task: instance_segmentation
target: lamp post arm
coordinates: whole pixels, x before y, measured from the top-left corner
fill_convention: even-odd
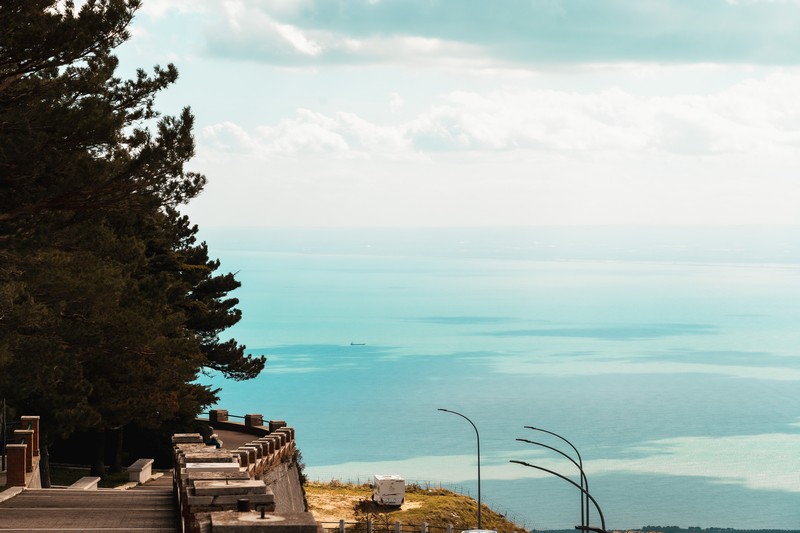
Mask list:
[[[583,484],[580,486],[585,488],[588,493],[588,480],[582,467],[571,457],[562,451],[546,444],[522,438],[517,438],[516,441],[524,442],[543,447],[549,449],[558,453],[569,460],[579,470]]]
[[[454,411],[442,408],[438,408],[439,411],[445,412],[457,415],[468,421],[475,431],[477,442],[477,476],[478,498],[477,497],[478,508],[477,513],[478,529],[482,529],[481,526],[481,480],[480,455],[480,439],[478,430],[474,423],[469,418],[462,414]]]
[[[570,446],[575,452],[577,456],[580,467],[582,470],[582,459],[580,454],[576,447],[568,440],[564,437],[554,432],[544,429],[532,426],[524,426],[524,428],[542,432],[549,434],[558,438]]]
[[[549,434],[561,440],[571,447],[575,452],[578,458],[579,467],[583,472],[583,467],[582,458],[577,448],[567,439],[561,435],[545,429],[532,426],[524,426],[525,428]],[[586,525],[589,526],[589,504],[588,499],[585,503],[585,507]],[[588,480],[581,478],[587,481],[586,489],[588,495]],[[582,507],[582,515],[584,514],[584,510]]]
[[[527,463],[527,462],[515,460],[510,460],[510,462],[541,470],[556,476],[568,482],[580,490],[594,505],[597,510],[601,520],[602,530],[606,531],[604,517],[599,505],[593,497],[582,487],[570,479],[558,473],[543,467]]]

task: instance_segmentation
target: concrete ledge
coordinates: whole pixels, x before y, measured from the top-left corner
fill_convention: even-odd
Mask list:
[[[23,492],[24,488],[22,487],[11,487],[0,493],[0,502],[3,502]]]
[[[129,479],[132,482],[143,483],[149,480],[152,476],[152,466],[155,460],[142,458],[136,461],[128,467]]]
[[[77,481],[68,487],[68,490],[97,490],[99,482],[101,479],[100,477],[92,476],[86,476],[81,478]]]

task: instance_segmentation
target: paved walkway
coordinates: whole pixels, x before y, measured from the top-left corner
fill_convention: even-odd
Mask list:
[[[94,491],[83,491],[60,489],[40,489],[26,490],[14,497],[0,503],[0,532],[58,532],[62,531],[83,532],[103,531],[109,533],[173,533],[179,531],[179,516],[173,494],[171,474],[166,474],[160,478],[128,490],[101,489]]]
[[[227,430],[215,429],[214,431],[223,442],[222,448],[230,450],[235,450],[241,446],[258,439],[258,436],[246,433]]]

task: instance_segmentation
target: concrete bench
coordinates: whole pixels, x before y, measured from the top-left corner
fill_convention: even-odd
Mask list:
[[[73,490],[98,490],[98,484],[101,479],[100,477],[87,476],[81,478],[77,481],[68,487],[68,489]]]
[[[145,483],[152,477],[152,467],[154,460],[152,459],[139,459],[128,467],[129,479],[130,482]]]

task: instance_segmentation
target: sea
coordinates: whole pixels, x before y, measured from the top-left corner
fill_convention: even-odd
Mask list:
[[[637,529],[645,526],[716,527],[742,529],[800,529],[800,227],[557,226],[518,228],[317,229],[313,228],[203,228],[200,234],[224,272],[234,272],[243,285],[234,293],[244,318],[226,333],[269,361],[257,379],[237,382],[212,374],[201,379],[220,389],[218,406],[237,416],[256,412],[294,427],[308,479],[366,483],[376,474],[397,474],[424,487],[447,487],[478,498],[488,505],[529,530],[571,529],[582,517],[579,477],[573,445],[579,453],[593,499],[590,525],[600,527],[599,507],[607,529]]]

